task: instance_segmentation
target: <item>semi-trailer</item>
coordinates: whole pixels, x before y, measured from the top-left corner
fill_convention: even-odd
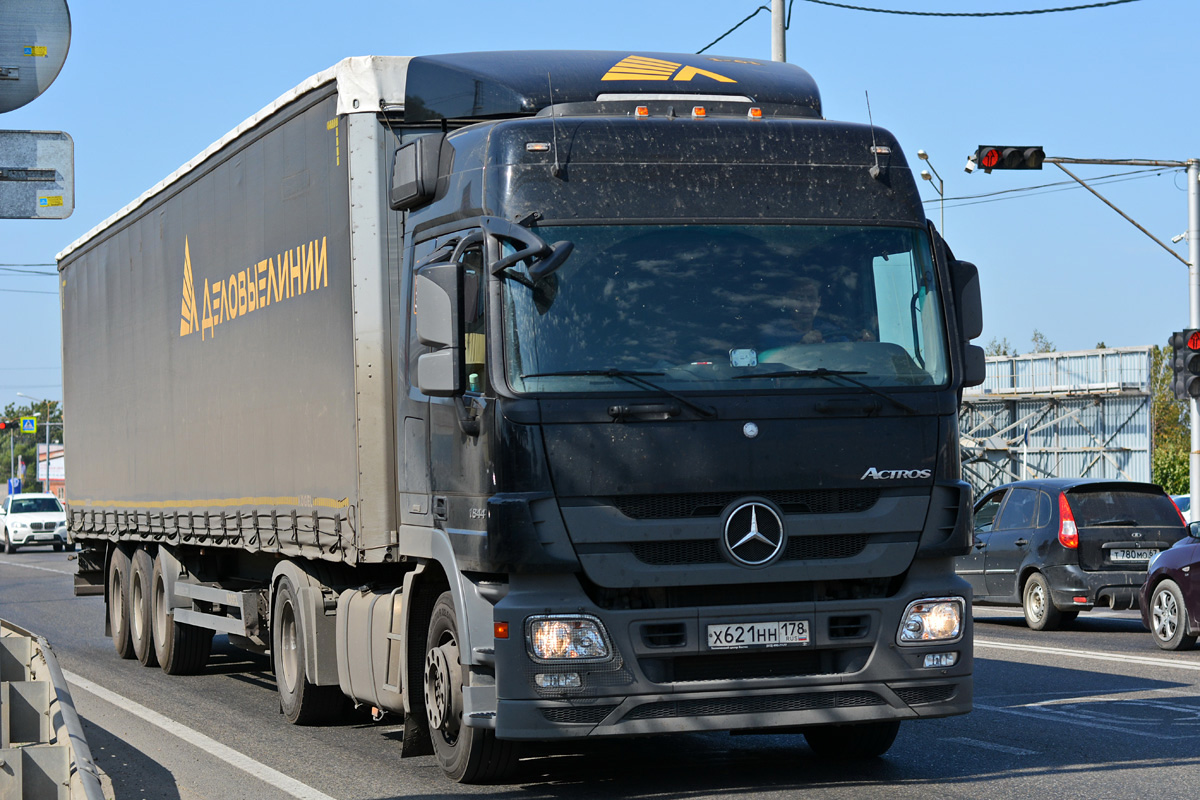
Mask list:
[[[452,780],[479,783],[504,776],[524,741],[713,730],[802,732],[816,751],[871,757],[888,750],[901,721],[966,713],[972,705],[971,592],[952,565],[971,545],[971,491],[960,475],[957,414],[962,387],[983,380],[978,270],[953,255],[924,213],[911,168],[888,130],[824,119],[816,82],[797,66],[749,59],[655,53],[530,51],[347,59],[289,91],[60,253],[68,523],[80,552],[75,592],[105,596],[106,627],[120,656],[176,674],[203,670],[214,634],[270,657],[288,721],[318,725],[359,704],[404,719],[403,756],[433,753]]]

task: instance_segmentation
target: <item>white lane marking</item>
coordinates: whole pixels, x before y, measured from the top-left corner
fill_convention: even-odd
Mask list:
[[[69,683],[99,698],[148,722],[276,788],[301,800],[335,800],[329,796],[257,761],[199,732],[139,704],[69,671],[62,671]]]
[[[1013,755],[1036,755],[1038,751],[1031,750],[1003,745],[965,737],[951,737],[941,740],[943,741],[963,744]]]
[[[0,559],[0,565],[13,566],[29,569],[66,575],[73,576],[77,573],[65,570],[60,570],[7,560]]]
[[[1084,659],[1088,659],[1146,666],[1152,666],[1196,671],[1200,671],[1200,662],[1192,661],[1183,661],[1145,656],[1124,655],[1111,653],[1002,642],[976,639],[974,643],[976,647],[1037,653]]]

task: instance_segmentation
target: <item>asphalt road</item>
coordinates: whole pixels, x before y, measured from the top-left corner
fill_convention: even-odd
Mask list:
[[[506,786],[468,787],[447,783],[429,756],[401,760],[397,719],[374,723],[362,715],[335,727],[306,728],[287,725],[280,715],[268,661],[229,647],[220,636],[206,674],[179,678],[117,658],[103,632],[103,599],[72,597],[73,564],[61,553],[23,551],[0,558],[0,616],[48,637],[70,681],[92,751],[110,777],[118,799],[224,798],[342,800],[408,797],[432,800],[475,794],[522,800],[608,798],[785,798],[804,793],[825,798],[1172,798],[1190,793],[1200,761],[1200,651],[1166,654],[1155,647],[1134,611],[1083,614],[1070,630],[1048,634],[1029,631],[1015,610],[976,609],[976,710],[965,717],[905,723],[893,748],[882,759],[849,764],[817,759],[798,735],[746,736],[711,734],[600,742],[581,747],[542,749],[523,762],[520,774]]]

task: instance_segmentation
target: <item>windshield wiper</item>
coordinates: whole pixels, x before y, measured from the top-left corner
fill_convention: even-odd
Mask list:
[[[857,375],[866,375],[866,371],[832,370],[822,367],[814,369],[803,369],[789,370],[761,373],[751,373],[735,376],[735,379],[798,377],[796,378],[814,377],[823,379],[840,386],[835,379],[840,378],[856,386],[866,390],[890,402],[911,414],[917,414],[916,409],[891,395],[853,377]]]
[[[690,408],[698,414],[706,418],[714,418],[718,415],[715,410],[694,402],[679,394],[648,380],[646,376],[665,376],[662,371],[635,371],[611,368],[601,369],[555,371],[520,375],[521,379],[548,377],[559,377],[594,376],[616,378],[643,389],[648,389],[662,393]]]

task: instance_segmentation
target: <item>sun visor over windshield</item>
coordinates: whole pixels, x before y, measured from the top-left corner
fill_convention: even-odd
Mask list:
[[[737,59],[712,56],[654,53],[631,54],[625,51],[525,51],[451,54],[413,58],[409,64],[406,86],[405,119],[414,122],[448,119],[478,119],[533,114],[553,104],[591,102],[601,96],[658,97],[666,95],[728,96],[763,104],[789,107],[789,115],[819,118],[821,114],[820,96],[815,82],[806,71],[794,65],[763,60]]]

